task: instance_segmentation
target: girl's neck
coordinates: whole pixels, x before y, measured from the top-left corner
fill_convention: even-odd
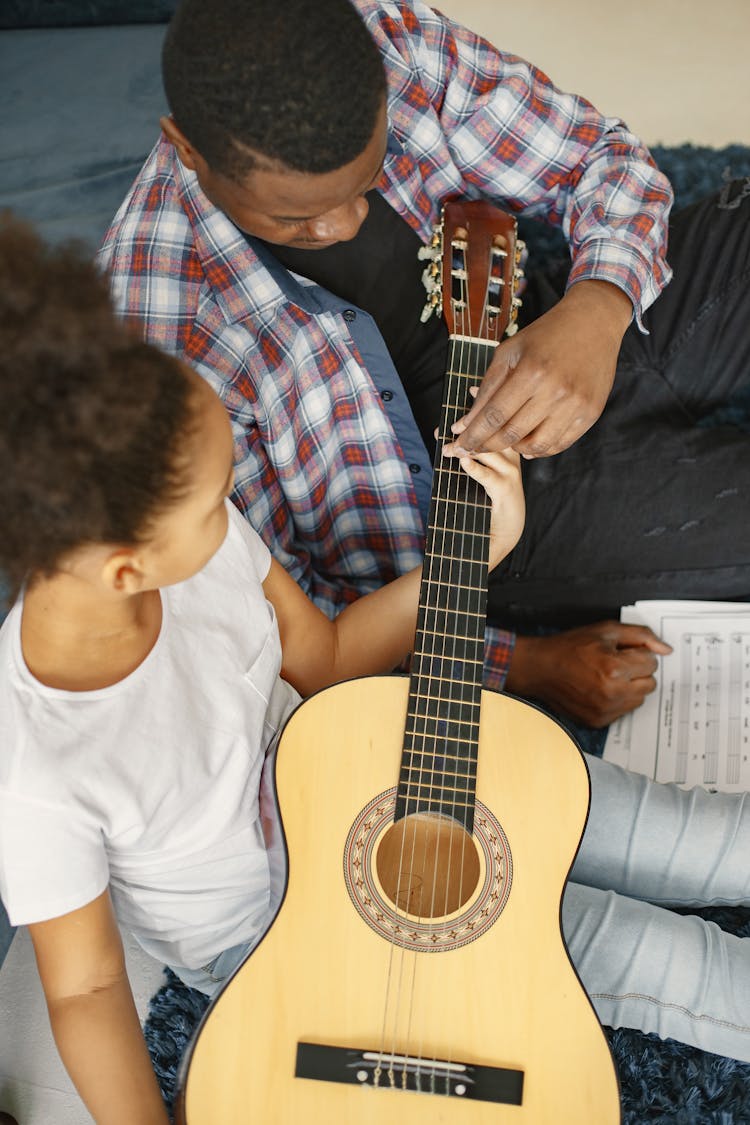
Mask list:
[[[126,597],[106,597],[87,583],[69,574],[58,574],[50,578],[38,580],[25,592],[21,624],[21,643],[24,659],[31,674],[44,685],[68,691],[92,691],[111,686],[132,673],[144,660],[155,644],[161,627],[162,607],[159,590],[150,590]]]

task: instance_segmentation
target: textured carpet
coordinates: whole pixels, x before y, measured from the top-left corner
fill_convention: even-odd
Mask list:
[[[677,1043],[626,1029],[606,1030],[621,1081],[624,1125],[671,1122],[680,1125],[750,1125],[750,1066]],[[206,1007],[205,996],[186,987],[167,970],[167,982],[153,998],[144,1033],[166,1102],[171,1105],[179,1063],[188,1041]],[[750,148],[736,145],[717,150],[686,145],[675,148],[654,147],[652,153],[675,187],[676,206],[685,205],[720,188],[728,178],[750,177]],[[559,234],[535,223],[523,223],[521,233],[529,245],[530,259],[538,263],[566,252]],[[750,910],[717,909],[697,912],[729,931],[750,938]],[[722,412],[721,421],[750,426],[750,396],[730,402]],[[584,748],[594,753],[602,753],[603,732],[578,729],[574,730]]]

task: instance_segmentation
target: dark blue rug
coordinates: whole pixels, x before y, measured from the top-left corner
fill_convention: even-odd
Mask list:
[[[606,1030],[621,1082],[624,1125],[675,1123],[682,1125],[750,1125],[750,1065],[706,1053],[679,1043],[624,1029]],[[152,999],[144,1034],[167,1105],[174,1096],[177,1069],[189,1039],[208,1003],[202,994],[184,986],[173,974],[166,970],[167,982]],[[677,207],[716,191],[730,178],[750,177],[750,147],[731,146],[718,150],[687,145],[675,148],[657,147],[651,149],[658,163],[674,184]],[[523,223],[521,232],[536,263],[567,253],[559,233],[535,223]],[[722,909],[696,911],[737,935],[750,938],[750,909]],[[750,399],[729,403],[718,420],[750,427]],[[591,753],[602,753],[604,732],[573,728],[581,744]],[[580,1125],[599,1125],[591,1121]]]

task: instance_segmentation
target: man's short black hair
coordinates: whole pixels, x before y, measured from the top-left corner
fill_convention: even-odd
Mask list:
[[[163,77],[168,103],[176,124],[212,170],[237,180],[257,165],[253,152],[299,172],[324,173],[339,169],[359,156],[372,138],[387,87],[381,56],[361,17],[347,0],[183,0],[168,28],[162,54]]]

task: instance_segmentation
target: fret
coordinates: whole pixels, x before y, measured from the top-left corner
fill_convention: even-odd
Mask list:
[[[455,502],[460,499],[463,511],[476,511],[484,513],[489,511],[489,505],[486,499],[479,498],[478,500],[464,499],[447,494],[441,502],[445,508],[452,508]],[[444,478],[447,483],[459,483],[461,474],[466,477],[464,470],[460,468],[452,472],[445,470],[438,470],[440,476]],[[471,530],[463,527],[455,527],[455,531]],[[428,527],[441,527],[428,522]],[[477,534],[482,533],[477,528]],[[452,439],[456,436],[451,434]]]
[[[467,687],[476,688],[476,681],[460,678],[454,678],[450,676],[440,675],[431,676],[426,674],[417,676],[421,682],[429,680],[430,684],[439,685],[454,685],[458,687]],[[420,685],[416,685],[415,698],[430,698],[435,694],[426,690],[423,683],[420,691]],[[470,700],[461,699],[454,702],[460,702],[462,706],[471,706],[472,704]],[[479,707],[481,699],[477,698],[475,706]]]
[[[453,634],[447,641],[442,630],[431,630],[426,628],[420,631],[427,636],[431,636],[440,637],[444,642],[449,643],[454,641],[463,642],[471,642],[475,644],[480,641],[483,643],[483,634]],[[412,651],[412,656],[424,654],[432,654],[433,650],[419,649],[415,646]]]
[[[446,616],[453,616],[453,618],[475,618],[484,624],[488,611],[480,612],[476,610],[461,610],[459,606],[454,608],[448,604],[430,612],[435,614],[442,613]]]
[[[460,780],[475,781],[476,777],[476,773],[463,773],[452,771],[449,774],[444,770],[437,767],[430,768],[419,766],[410,766],[404,765],[401,770],[402,774],[409,773],[417,773],[420,777],[431,774],[440,777],[450,776],[451,780]]]
[[[437,752],[433,751],[427,752],[412,750],[405,748],[402,768],[415,769],[419,766],[407,764],[405,759],[409,756],[414,757],[431,772],[439,772],[445,763],[451,764],[451,772],[455,771],[459,765],[476,765],[477,760],[476,745],[469,747],[472,752],[468,755],[461,755],[451,754],[443,751]],[[441,767],[426,765],[430,760],[441,763]]]
[[[484,618],[481,622],[482,628],[473,639],[461,642],[461,646],[456,646],[455,650],[440,648],[451,643],[440,631],[428,634],[433,638],[434,647],[428,651],[423,648],[412,654],[412,670],[418,674],[428,676],[433,672],[439,676],[449,673],[454,674],[459,678],[464,678],[463,664],[467,665],[467,670],[470,674],[472,666],[481,666],[484,644]]]
[[[451,555],[451,551],[441,551],[440,555],[430,560],[432,566],[440,566],[445,562],[452,564],[457,561],[462,566],[466,565],[467,560],[459,555]],[[465,587],[468,589],[484,589],[486,583],[473,583]],[[485,566],[478,561],[477,565]]]
[[[454,743],[461,746],[467,744],[467,737],[456,734],[447,734],[427,733],[407,726],[405,733],[407,742],[410,736],[424,739],[425,743],[429,742],[433,742],[438,739],[441,747],[445,744],[449,744]],[[418,747],[414,745],[410,752],[408,745],[404,751],[422,755],[426,752],[422,747]],[[435,750],[429,752],[435,754]],[[457,756],[456,760],[461,760]]]
[[[460,820],[472,832],[486,618],[490,505],[483,487],[469,478],[454,459],[443,458],[440,445],[455,438],[449,427],[471,407],[469,388],[480,383],[506,325],[493,292],[492,317],[488,320],[486,302],[455,323],[448,316],[451,333],[439,431],[440,437],[433,467],[433,493],[428,519],[415,642],[412,657],[407,718],[396,807],[396,819],[417,809],[443,812]],[[473,323],[479,333],[487,329],[495,339],[474,335]],[[476,298],[471,286],[466,290],[470,304]],[[445,270],[454,268],[446,258]]]
[[[408,793],[404,802],[406,809],[405,815],[415,812],[442,812],[449,816],[456,815],[457,810],[468,810],[473,809],[474,801],[473,797],[459,799],[458,797],[446,799],[440,797],[437,792],[429,792],[423,793]]]
[[[473,626],[476,630],[473,636],[463,633],[460,638],[447,633],[445,626],[446,620],[443,614],[439,620],[437,612],[429,612],[430,621],[420,621],[425,627],[422,637],[418,635],[416,639],[422,646],[413,650],[412,656],[436,661],[447,660],[459,665],[464,657],[471,659],[483,652],[485,631],[485,616],[472,613],[470,622],[465,620],[467,614],[463,614],[465,627]],[[454,615],[450,623],[456,619]],[[425,643],[431,647],[425,648]]]
[[[466,753],[449,753],[442,744],[432,749],[423,749],[422,747],[410,748],[408,744],[404,747],[401,769],[419,773],[423,772],[437,776],[452,777],[464,776],[462,771],[466,769],[475,769],[478,758],[478,742],[476,738],[469,741],[454,740],[451,749],[460,750],[466,749]]]
[[[444,808],[461,807],[467,807],[473,803],[470,795],[464,792],[457,791],[455,795],[447,796],[441,796],[442,791],[441,787],[419,786],[408,789],[405,794],[407,803],[427,803],[432,805],[436,804]]]
[[[412,797],[415,801],[420,798],[435,796],[443,801],[454,801],[457,797],[466,802],[475,789],[476,777],[466,776],[463,785],[449,785],[444,778],[434,781],[402,777],[401,782],[404,786],[404,794],[407,800]],[[458,782],[462,778],[450,776],[450,782]]]
[[[450,342],[467,342],[473,345],[486,348],[492,352],[498,346],[499,340],[489,340],[468,335],[454,334],[450,336]],[[475,375],[467,376],[468,377],[475,378]],[[454,372],[449,372],[449,374],[454,374]]]
[[[446,738],[424,737],[422,733],[406,730],[402,755],[402,763],[408,763],[410,767],[417,768],[421,765],[430,770],[436,763],[440,770],[454,772],[462,765],[476,761],[478,754],[478,724],[469,735],[462,737],[458,734]]]
[[[406,720],[408,727],[405,735],[415,735],[421,730],[423,736],[433,739],[442,737],[448,732],[469,739],[476,738],[481,710],[481,699],[464,701],[456,699],[437,699],[432,695],[420,695],[408,709]]]
[[[430,658],[432,661],[439,662],[447,661],[458,668],[456,678],[458,682],[469,683],[474,683],[461,674],[465,666],[474,666],[478,668],[483,668],[483,659],[465,657],[458,659],[448,654],[432,654]],[[440,673],[435,673],[424,668],[421,659],[416,670],[418,675],[425,678],[434,679],[440,682],[448,678],[444,675]]]
[[[407,721],[416,720],[423,731],[426,723],[436,723],[438,728],[453,729],[457,727],[476,727],[480,711],[481,701],[479,697],[465,700],[453,697],[444,698],[425,693],[420,693],[414,696],[414,706],[409,708]],[[419,707],[425,700],[428,707]]]
[[[480,689],[474,679],[455,679],[451,676],[430,676],[420,673],[413,668],[411,674],[415,677],[414,700],[438,699],[464,706],[470,706],[475,698],[478,707],[480,699]],[[455,693],[450,693],[451,684],[455,689]],[[448,692],[443,692],[443,686],[448,687]],[[432,685],[433,691],[428,690]],[[429,685],[425,681],[432,681]]]
[[[484,588],[473,583],[457,583],[451,582],[450,578],[435,578],[431,576],[425,578],[425,584],[434,589],[451,589],[451,591],[466,591],[484,595]],[[459,605],[447,605],[443,607],[445,613],[460,613]]]

